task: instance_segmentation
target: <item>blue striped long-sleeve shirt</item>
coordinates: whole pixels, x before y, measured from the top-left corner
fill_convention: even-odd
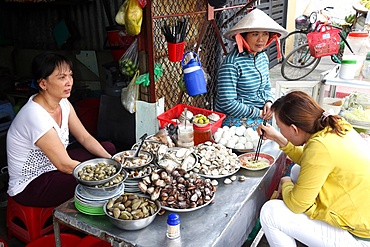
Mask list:
[[[273,101],[274,99],[272,95],[269,74],[269,61],[265,52],[258,53],[256,56],[245,51],[241,53],[239,53],[236,47],[224,60],[220,67],[218,75],[217,92],[215,110],[224,113],[229,117],[255,119],[259,118],[260,111],[268,100]]]

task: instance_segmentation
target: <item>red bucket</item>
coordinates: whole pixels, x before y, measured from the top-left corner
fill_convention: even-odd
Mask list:
[[[128,35],[125,30],[124,27],[118,26],[112,26],[110,27],[106,27],[107,37],[109,44],[109,46],[105,48],[108,49],[112,50],[112,54],[114,61],[118,61],[126,51],[133,42],[135,39],[135,37]]]
[[[174,62],[178,62],[182,60],[184,52],[185,42],[177,43],[169,43],[168,41],[168,57],[170,61]]]

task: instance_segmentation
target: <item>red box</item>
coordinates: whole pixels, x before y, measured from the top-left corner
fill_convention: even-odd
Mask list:
[[[194,114],[194,116],[198,114],[202,114],[206,116],[210,115],[210,114],[214,113],[220,116],[220,119],[211,125],[211,127],[212,133],[216,133],[217,129],[222,127],[222,123],[226,116],[225,114],[213,111],[195,107],[186,105],[184,104],[179,104],[165,112],[159,115],[157,118],[159,120],[160,128],[164,128],[168,125],[172,123],[172,124],[176,125],[176,122],[171,120],[174,119],[178,119],[185,108],[186,108]]]

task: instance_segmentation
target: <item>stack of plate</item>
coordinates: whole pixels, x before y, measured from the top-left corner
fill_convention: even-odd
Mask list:
[[[141,178],[133,179],[132,179],[129,178],[124,181],[125,188],[125,192],[132,193],[136,193],[141,192],[138,186],[138,183],[142,180]]]
[[[105,214],[103,208],[104,204],[110,199],[118,196],[124,193],[125,188],[124,184],[121,184],[118,190],[110,195],[102,196],[95,196],[90,194],[86,192],[80,184],[79,183],[76,187],[75,191],[74,200],[76,209],[83,213],[90,215],[103,215]]]

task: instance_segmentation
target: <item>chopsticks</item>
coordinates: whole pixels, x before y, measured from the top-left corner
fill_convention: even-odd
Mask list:
[[[264,131],[263,129],[259,139],[256,150],[256,155],[255,153],[254,161],[257,161],[259,156],[261,147],[262,145],[264,133]],[[268,120],[264,119],[263,124],[264,125],[266,126],[267,121]]]
[[[165,37],[166,41],[170,43],[180,43],[184,42],[186,34],[187,25],[189,20],[185,17],[183,17],[180,21],[180,19],[176,21],[176,25],[174,26],[169,25],[168,23],[164,24],[161,28],[162,32]]]

